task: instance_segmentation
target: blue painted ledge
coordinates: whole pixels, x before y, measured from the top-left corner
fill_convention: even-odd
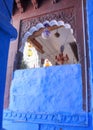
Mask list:
[[[9,119],[19,121],[26,121],[34,123],[44,123],[63,125],[72,125],[70,124],[77,126],[86,126],[88,123],[88,118],[87,113],[84,112],[82,108],[82,84],[81,69],[81,65],[79,64],[74,64],[70,65],[64,65],[48,67],[32,69],[17,70],[14,72],[14,76],[11,85],[10,96],[10,100],[9,111],[4,112],[4,119]]]
[[[26,112],[27,110],[34,113],[52,113],[71,112],[75,113],[79,112],[83,112],[82,105],[82,82],[81,69],[81,65],[79,64],[74,64],[70,65],[64,65],[48,67],[38,68],[34,69],[30,69],[18,70],[14,72],[14,76],[11,84],[10,97],[10,102],[9,109],[14,110],[22,111]],[[20,101],[20,105],[19,103]]]
[[[46,124],[57,125],[72,126],[79,126],[83,127],[83,126],[87,127],[88,125],[88,113],[84,113],[86,112],[75,114],[77,113],[64,113],[64,112],[60,114],[61,113],[56,114],[58,113],[52,114],[39,114],[28,112],[21,112],[17,111],[5,110],[3,116],[3,120],[6,121],[4,120],[15,122],[20,122],[18,123],[22,122],[40,124]]]
[[[16,30],[12,25],[0,11],[0,29],[1,29],[5,32],[9,34],[11,37],[12,38],[16,39],[17,37],[17,31]]]
[[[92,114],[86,113],[88,112],[83,111],[82,106],[82,88],[81,69],[81,65],[79,64],[75,64],[71,65],[53,66],[52,67],[44,68],[33,69],[19,70],[15,71],[11,86],[10,95],[10,105],[8,110],[4,110],[3,119],[3,126],[8,130],[13,130],[11,129],[17,130],[21,129],[26,130],[32,130],[30,129],[37,130],[58,130],[61,128],[64,130],[91,130],[93,129],[92,122]],[[52,107],[54,100],[53,101],[52,103],[50,100],[52,96],[55,99],[59,98],[58,93],[60,94],[61,92],[61,96],[60,101],[56,101],[54,105],[56,106]],[[40,101],[40,99],[44,99],[45,98],[41,98],[43,93],[43,95],[46,95],[46,100],[44,105]],[[44,109],[45,104],[46,104],[46,108]],[[29,102],[32,100],[33,98],[33,102]],[[49,100],[50,104],[47,104]],[[49,94],[48,96],[49,92],[51,92],[50,95]],[[40,95],[38,98],[38,94]]]

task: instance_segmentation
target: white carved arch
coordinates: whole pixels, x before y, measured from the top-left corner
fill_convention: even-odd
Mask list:
[[[28,37],[32,35],[33,35],[34,32],[38,31],[42,28],[46,28],[45,27],[44,25],[47,23],[50,27],[56,26],[55,25],[60,27],[61,26],[62,26],[67,29],[71,29],[70,30],[73,35],[73,29],[72,29],[70,24],[66,23],[63,23],[65,22],[61,20],[59,21],[53,20],[49,21],[47,20],[42,23],[35,24],[37,25],[32,27],[24,34],[24,35],[22,39],[22,44],[19,50],[21,52],[23,52],[24,47],[25,43],[26,42]]]

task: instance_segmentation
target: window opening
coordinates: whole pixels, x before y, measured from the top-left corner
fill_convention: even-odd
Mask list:
[[[45,21],[43,24],[39,23],[39,24],[35,26],[40,29],[38,29],[37,31],[35,27],[33,27],[25,34],[23,39],[23,43],[19,51],[21,51],[23,56],[22,57],[22,61],[20,67],[20,69],[28,68],[32,68],[45,67],[57,65],[72,64],[78,63],[78,53],[77,48],[76,41],[73,35],[73,31],[70,26],[71,25],[67,24],[64,26],[62,25],[62,21],[60,22],[61,24],[60,26],[57,22],[58,21],[52,20],[52,26],[50,26],[50,23]],[[58,26],[55,24],[56,23],[58,24]],[[32,36],[31,34],[32,32]],[[26,39],[25,37],[26,35]]]

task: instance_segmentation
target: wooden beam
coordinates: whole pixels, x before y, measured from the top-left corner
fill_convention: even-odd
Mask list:
[[[41,29],[33,33],[34,34],[30,36],[30,38],[34,38],[40,36],[44,29],[42,27]],[[54,25],[56,26],[48,27],[49,31],[52,31],[62,27],[65,27],[63,26],[58,26]]]
[[[43,54],[44,52],[42,45],[35,39],[34,38],[30,39],[28,38],[30,42],[39,52]]]

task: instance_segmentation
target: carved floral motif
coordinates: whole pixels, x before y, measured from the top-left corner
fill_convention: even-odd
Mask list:
[[[75,13],[74,8],[70,8],[68,9],[60,10],[55,12],[49,13],[45,15],[38,16],[34,18],[29,18],[21,21],[20,37],[20,40],[26,32],[33,26],[34,26],[39,23],[41,22],[42,23],[47,20],[50,21],[54,19],[57,21],[61,20],[65,22],[65,23],[69,23],[71,26],[74,32],[75,35]]]

